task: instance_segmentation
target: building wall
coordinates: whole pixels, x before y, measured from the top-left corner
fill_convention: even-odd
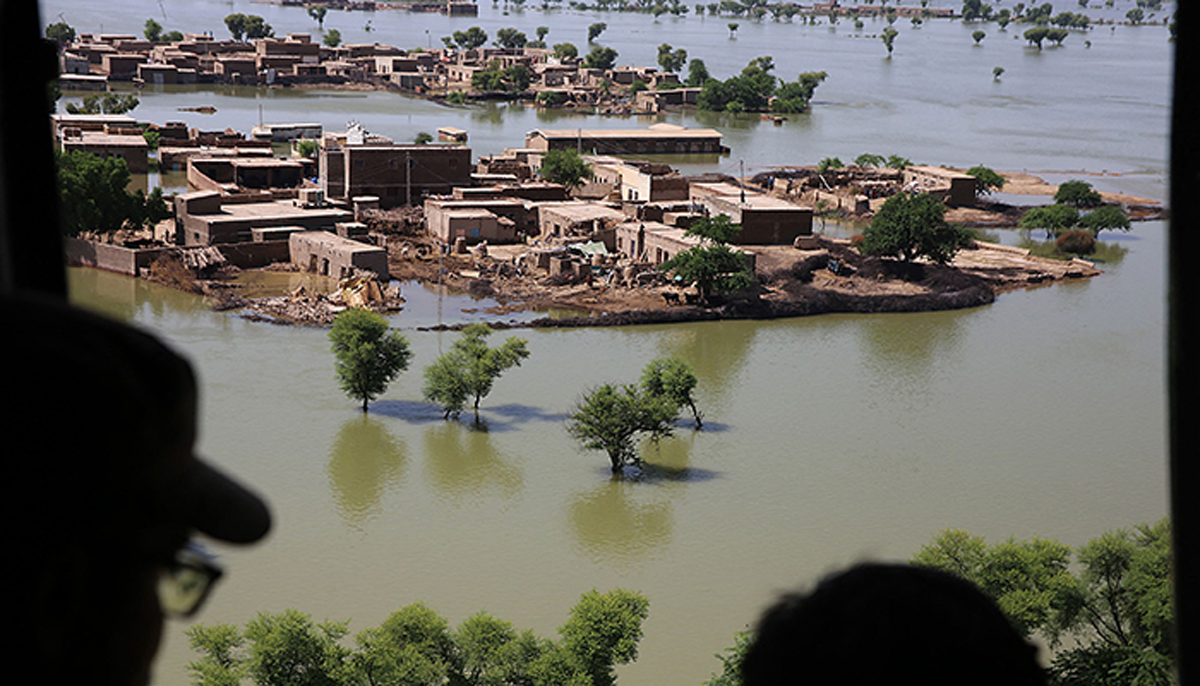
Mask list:
[[[404,204],[409,196],[415,204],[425,195],[449,194],[455,185],[470,185],[471,163],[471,150],[463,146],[430,144],[421,146],[343,146],[340,150],[324,151],[321,157],[341,155],[342,173],[345,180],[345,188],[335,189],[332,164],[328,165],[330,177],[326,190],[328,197],[344,198],[362,195],[379,196],[381,207],[385,209]]]
[[[390,275],[388,267],[386,250],[343,238],[324,231],[308,231],[292,234],[289,238],[289,249],[292,263],[308,271],[336,278],[343,278],[351,275],[356,269],[375,272],[380,278],[387,279]]]

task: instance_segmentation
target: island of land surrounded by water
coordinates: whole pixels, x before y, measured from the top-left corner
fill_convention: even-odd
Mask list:
[[[489,322],[493,328],[544,328],[653,324],[730,319],[769,319],[835,313],[919,312],[969,308],[988,304],[1005,291],[1099,276],[1104,272],[1083,258],[1057,259],[1034,256],[1025,249],[980,241],[962,250],[945,266],[921,260],[908,266],[896,260],[864,256],[848,240],[816,235],[803,248],[789,245],[740,246],[756,255],[756,283],[750,292],[701,304],[686,296],[692,291],[664,278],[642,286],[621,286],[601,280],[551,278],[544,273],[522,272],[512,266],[531,247],[524,244],[494,245],[464,253],[444,252],[430,236],[394,234],[388,236],[389,269],[393,280],[439,285],[451,292],[466,293],[498,303],[485,312],[500,315],[555,310],[576,313],[570,316],[527,316]],[[328,326],[349,301],[348,292],[340,287],[330,295],[302,289],[289,293],[258,298],[242,298],[234,281],[221,279],[196,282],[195,289],[212,297],[218,310],[240,310],[245,317],[273,323]],[[947,220],[973,226],[1015,226],[1019,210],[1005,204],[981,202],[978,207],[948,209]],[[1057,188],[1028,173],[1005,173],[1007,194],[1051,197]],[[1102,200],[1132,208],[1134,218],[1160,218],[1161,208],[1156,200],[1105,192]],[[401,313],[404,300],[395,292],[361,304],[385,313]],[[458,329],[464,325],[456,322],[422,329]],[[277,264],[264,269],[273,271],[298,269],[291,265]],[[369,221],[380,229],[381,220]]]

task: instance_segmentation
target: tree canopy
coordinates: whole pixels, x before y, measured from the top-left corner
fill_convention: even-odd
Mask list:
[[[96,93],[86,95],[79,104],[73,103],[65,103],[65,110],[71,114],[124,114],[136,108],[140,103],[139,98],[132,93],[122,93],[109,91],[102,94]]]
[[[692,367],[678,357],[673,356],[654,359],[644,368],[640,382],[643,392],[669,400],[678,408],[686,407],[690,409],[698,428],[703,428],[702,415],[695,403],[694,392],[698,380]]]
[[[1002,189],[1005,184],[1005,178],[1000,174],[989,168],[982,165],[977,165],[967,170],[967,174],[976,178],[977,182],[976,187],[976,196],[988,195],[997,190]]]
[[[681,251],[658,266],[660,270],[674,273],[686,284],[695,285],[703,302],[708,303],[714,294],[728,294],[743,290],[752,285],[754,276],[744,254],[728,245],[742,228],[738,225],[733,224],[727,215],[719,215],[710,219],[702,219],[695,222],[686,230],[686,234],[700,239],[700,244]]]
[[[1103,205],[1083,215],[1079,221],[1079,225],[1089,231],[1096,237],[1103,230],[1116,230],[1129,231],[1131,227],[1130,219],[1126,213],[1121,207],[1114,205]]]
[[[488,39],[488,34],[480,26],[472,26],[465,30],[461,30],[455,31],[452,35],[454,44],[460,49],[469,50],[477,48],[485,45]]]
[[[473,324],[464,328],[461,335],[447,352],[425,369],[424,395],[427,401],[441,405],[445,418],[457,416],[471,403],[477,420],[480,401],[490,393],[495,382],[504,371],[521,363],[529,354],[526,339],[511,337],[500,346],[494,348],[487,346],[486,339],[494,332],[485,324]]]
[[[663,43],[658,47],[657,54],[657,61],[659,65],[665,72],[676,73],[680,71],[687,62],[688,54],[687,50],[682,48],[675,49],[669,43]]]
[[[349,631],[349,621],[314,621],[311,616],[293,608],[278,613],[260,612],[241,630],[232,624],[194,625],[185,632],[189,645],[197,657],[186,667],[195,686],[237,686],[248,681],[255,686],[424,686],[444,683],[459,686],[594,686],[614,683],[613,667],[636,660],[650,601],[639,593],[619,588],[604,592],[593,590],[582,595],[559,630],[558,640],[538,636],[482,611],[471,615],[455,628],[433,609],[419,602],[395,610],[380,625],[364,629],[354,636],[354,647],[343,645]]]
[[[67,23],[62,21],[47,25],[45,29],[45,37],[55,43],[60,49],[75,41],[76,37],[76,32],[74,28]]]
[[[590,44],[592,42],[597,38],[607,29],[607,24],[603,22],[597,22],[589,25],[587,31],[587,39]]]
[[[408,367],[411,355],[407,339],[397,331],[389,330],[387,320],[379,314],[360,308],[349,308],[338,315],[329,334],[335,359],[335,372],[341,389],[351,398],[362,402],[362,411],[366,413],[369,403],[384,392],[391,381]]]
[[[618,53],[615,49],[605,46],[594,46],[584,58],[583,65],[585,68],[603,70],[611,69],[615,65]]]
[[[678,416],[678,405],[666,398],[646,392],[634,385],[618,386],[606,383],[588,392],[578,401],[568,417],[567,432],[587,449],[604,451],[609,456],[612,472],[619,473],[628,465],[639,465],[641,461],[637,448],[637,440],[644,437],[656,440],[672,435],[674,423]]]
[[[540,173],[543,178],[554,183],[558,183],[574,189],[593,177],[591,167],[579,154],[572,150],[562,149],[555,149],[547,152],[543,159]]]
[[[57,180],[60,199],[60,216],[64,235],[75,236],[85,232],[110,233],[126,227],[150,227],[171,216],[160,187],[155,187],[148,195],[139,190],[130,193],[127,188],[132,178],[124,159],[117,157],[104,158],[81,150],[56,154]]]
[[[970,244],[970,236],[966,230],[957,226],[947,224],[944,219],[945,208],[941,201],[928,194],[901,192],[889,198],[864,231],[860,249],[864,254],[899,258],[908,263],[920,257],[925,257],[939,264],[944,264],[952,260],[959,249]]]
[[[1046,230],[1049,234],[1058,234],[1074,227],[1079,223],[1080,217],[1078,210],[1074,207],[1062,204],[1051,205],[1031,208],[1024,213],[1018,223],[1021,228],[1033,229],[1038,228]]]
[[[980,537],[958,530],[945,530],[915,555],[913,563],[939,568],[972,581],[999,605],[1018,630],[1028,636],[1040,634],[1055,647],[1065,638],[1072,638],[1070,645],[1056,654],[1050,669],[1055,684],[1073,685],[1124,686],[1133,683],[1169,685],[1172,661],[1174,622],[1170,583],[1170,523],[1165,518],[1155,523],[1107,532],[1074,551],[1078,572],[1072,571],[1072,548],[1051,539],[1009,540],[989,545]]]
[[[1055,202],[1081,208],[1099,206],[1102,201],[1100,194],[1092,188],[1091,184],[1085,181],[1072,179],[1060,184],[1054,195]]]
[[[231,13],[224,18],[224,22],[234,40],[267,38],[274,35],[274,29],[260,15],[248,15],[241,13]]]

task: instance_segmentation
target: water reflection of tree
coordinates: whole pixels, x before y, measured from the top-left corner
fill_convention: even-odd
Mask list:
[[[670,541],[673,531],[672,496],[682,491],[682,482],[689,481],[689,456],[694,436],[690,431],[654,444],[648,442],[642,446],[642,455],[646,461],[642,470],[626,475],[614,475],[602,485],[578,495],[569,507],[568,519],[576,541],[593,557],[611,562],[629,562],[664,548]]]
[[[403,442],[392,435],[384,425],[368,415],[359,415],[345,422],[331,445],[327,470],[330,480],[331,492],[338,510],[346,523],[358,528],[373,516],[380,514],[379,501],[387,487],[397,485],[403,480],[408,461],[407,451]]]
[[[961,329],[959,323],[963,317],[971,316],[971,310],[912,314],[894,314],[870,315],[859,318],[858,323],[864,350],[861,356],[874,386],[884,392],[884,397],[894,400],[898,396],[907,402],[915,401],[925,395],[934,381],[938,366],[953,358],[953,351],[959,346]]]
[[[718,321],[693,323],[665,328],[659,344],[663,355],[676,355],[692,366],[698,379],[697,398],[703,412],[708,407],[718,406],[729,393],[745,362],[757,329],[753,322],[739,321]]]
[[[516,494],[523,486],[523,475],[520,469],[509,463],[495,446],[493,440],[486,430],[458,422],[442,422],[424,431],[423,446],[426,462],[426,473],[432,486],[440,493],[451,496],[478,495],[491,490],[507,497]]]

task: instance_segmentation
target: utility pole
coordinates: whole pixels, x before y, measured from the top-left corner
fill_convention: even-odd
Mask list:
[[[744,161],[739,159],[739,177],[740,201],[743,206],[746,202],[746,198],[744,184]]]
[[[411,183],[412,163],[410,153],[406,151],[405,153],[406,185],[406,205],[411,207],[412,203],[411,190]]]

